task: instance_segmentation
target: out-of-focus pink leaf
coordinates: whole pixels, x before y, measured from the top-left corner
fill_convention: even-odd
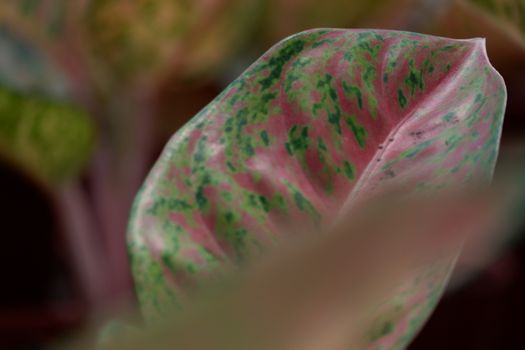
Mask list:
[[[64,99],[74,98],[81,99],[86,97],[90,92],[90,80],[86,54],[82,49],[82,25],[81,18],[86,0],[14,0],[0,3],[0,44],[2,49],[0,55],[0,83],[23,92],[35,92],[50,97]]]
[[[380,194],[391,186],[401,188],[407,194],[490,180],[496,160],[506,97],[504,81],[488,62],[483,39],[456,40],[404,32],[373,30],[336,30],[324,29],[300,33],[281,42],[268,51],[173,137],[147,179],[135,202],[130,225],[129,245],[137,291],[144,314],[151,319],[169,310],[171,305],[183,306],[196,290],[222,275],[223,271],[253,260],[294,232],[291,228],[298,225],[323,230],[361,201]],[[455,259],[449,257],[429,263],[413,280],[402,285],[380,309],[375,325],[389,325],[371,332],[368,341],[372,349],[407,343],[419,329],[438,301]]]

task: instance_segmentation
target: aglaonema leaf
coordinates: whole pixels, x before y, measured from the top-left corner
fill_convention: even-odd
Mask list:
[[[89,117],[83,110],[69,105],[47,101],[40,98],[16,94],[4,88],[0,88],[0,156],[6,160],[20,167],[29,175],[47,184],[56,184],[72,175],[85,164],[93,148],[94,140],[94,127]]]
[[[298,223],[321,229],[336,221],[354,205],[393,186],[412,193],[490,180],[496,160],[506,97],[504,82],[488,61],[483,39],[457,40],[404,32],[373,30],[336,30],[324,29],[304,32],[285,39],[267,52],[186,125],[172,137],[137,197],[130,222],[129,247],[139,300],[145,316],[153,319],[173,305],[183,306],[195,291],[221,275],[225,269],[251,261],[295,230],[289,229]],[[422,269],[418,277],[403,284],[382,307],[376,323],[386,326],[370,333],[369,344],[373,349],[403,344],[415,334],[435,306],[446,283],[454,258],[449,256]]]

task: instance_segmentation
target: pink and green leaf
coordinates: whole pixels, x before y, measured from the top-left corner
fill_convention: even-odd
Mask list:
[[[186,125],[172,137],[137,197],[130,222],[129,247],[139,301],[147,318],[154,319],[168,310],[170,305],[183,306],[196,290],[222,275],[225,269],[252,261],[285,238],[298,223],[321,229],[340,219],[352,206],[391,187],[403,188],[408,193],[441,189],[491,179],[497,155],[506,98],[504,82],[488,61],[483,39],[457,40],[404,32],[376,30],[336,30],[324,29],[304,32],[285,39],[267,52]],[[377,322],[391,325],[383,332],[372,332],[368,341],[372,349],[395,348],[407,343],[419,329],[439,300],[457,252],[451,252],[450,256],[423,268],[417,279],[406,282],[383,306]]]

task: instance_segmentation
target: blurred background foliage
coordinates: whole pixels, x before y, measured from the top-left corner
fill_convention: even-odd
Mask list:
[[[2,256],[0,273],[13,276],[12,269],[44,274],[48,279],[36,279],[34,284],[24,284],[21,277],[5,281],[0,319],[0,348],[32,348],[30,344],[40,344],[56,335],[104,314],[110,305],[134,299],[124,241],[129,209],[137,188],[169,137],[263,52],[276,42],[293,33],[315,27],[374,28],[406,30],[457,38],[486,37],[490,59],[507,81],[509,96],[502,152],[524,137],[523,102],[525,95],[525,0],[256,0],[13,0],[0,2],[0,184],[3,193],[2,210],[5,249],[24,252],[31,242],[51,242],[42,255],[33,252],[14,265],[7,255]],[[37,301],[10,301],[18,288],[31,289]],[[60,267],[40,271],[34,267],[47,264]]]
[[[63,104],[59,104],[33,97],[29,95],[19,95],[4,89],[0,89],[0,154],[8,161],[12,160],[14,166],[18,166],[24,169],[28,176],[34,176],[39,180],[51,184],[59,182],[65,178],[74,175],[85,162],[91,152],[94,139],[94,131],[86,113],[76,108]]]

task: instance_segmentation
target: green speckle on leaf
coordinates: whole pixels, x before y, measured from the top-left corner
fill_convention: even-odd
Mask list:
[[[355,171],[354,166],[347,161],[345,160],[343,163],[343,168],[345,176],[350,180],[354,180],[355,178]]]
[[[356,100],[358,104],[359,109],[362,109],[363,105],[363,102],[361,90],[358,87],[349,85],[345,82],[343,82],[343,88],[345,92],[356,97]]]
[[[405,81],[405,84],[408,86],[410,93],[411,96],[414,96],[417,87],[421,91],[425,90],[424,89],[424,83],[423,76],[421,71],[416,69],[415,64],[413,60],[411,60],[409,64],[409,72],[408,76]]]
[[[326,152],[327,150],[326,144],[325,143],[322,138],[318,138],[318,147],[321,151]]]
[[[298,191],[295,191],[294,194],[294,199],[295,203],[300,210],[304,211],[309,207],[311,206],[310,202]]]
[[[351,130],[360,148],[364,148],[366,144],[366,141],[368,134],[366,130],[363,126],[359,124],[355,116],[351,116],[346,119],[347,123]]]
[[[265,78],[259,81],[261,85],[263,90],[268,89],[280,76],[284,66],[290,59],[298,54],[303,50],[305,43],[302,39],[296,39],[286,43],[285,47],[280,49],[277,55],[271,57],[267,64],[270,71],[269,75]]]
[[[262,141],[265,146],[269,146],[270,145],[270,141],[269,136],[266,130],[264,130],[260,132],[260,136]]]
[[[451,112],[447,113],[444,117],[443,115],[443,120],[446,122],[450,122],[454,119],[455,115],[455,113],[454,112]]]
[[[398,102],[401,108],[405,108],[407,104],[407,100],[402,90],[400,89],[398,89]]]
[[[270,204],[268,200],[265,196],[261,195],[259,195],[259,200],[265,212],[269,212],[270,210]]]
[[[400,157],[403,158],[413,158],[432,144],[432,140],[429,140],[417,145],[412,148],[405,151],[401,152]]]
[[[304,154],[308,148],[309,144],[308,129],[308,125],[301,128],[297,125],[295,125],[290,129],[288,137],[288,141],[285,145],[288,153],[292,155],[296,154],[300,156],[304,156]]]

